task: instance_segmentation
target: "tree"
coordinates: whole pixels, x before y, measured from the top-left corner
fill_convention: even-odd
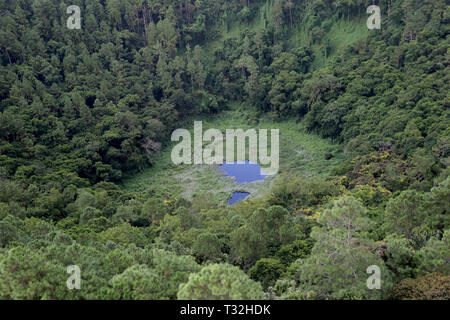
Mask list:
[[[276,248],[282,245],[290,242],[295,239],[296,230],[293,227],[290,214],[287,210],[280,206],[272,206],[267,209],[262,208],[255,211],[251,216],[248,223],[254,231],[262,236],[268,248]]]
[[[256,264],[249,270],[248,274],[250,278],[260,283],[263,287],[263,288],[267,290],[269,286],[273,286],[275,284],[276,280],[280,278],[286,267],[277,259],[267,258],[263,258],[256,262]]]
[[[122,6],[119,0],[108,0],[106,4],[107,11],[112,23],[114,24],[116,28],[120,30],[121,29],[122,21]]]
[[[284,7],[288,9],[290,18],[290,24],[292,28],[293,22],[293,17],[292,12],[295,6],[295,4],[293,0],[286,0]]]
[[[253,57],[249,55],[244,55],[236,62],[235,67],[241,70],[243,75],[245,79],[245,90],[251,100],[256,104],[260,101],[258,98],[261,93],[260,88],[258,81],[258,77],[259,73],[258,66],[255,61]]]
[[[283,265],[288,266],[295,261],[299,259],[303,259],[307,258],[310,254],[314,243],[313,239],[308,238],[304,240],[296,240],[289,244],[283,245],[277,252],[276,257],[281,261]]]
[[[111,281],[113,289],[110,293],[114,298],[125,299],[149,300],[170,299],[175,299],[179,285],[187,281],[189,274],[201,270],[192,256],[179,256],[171,252],[161,249],[155,249],[151,251],[152,258],[151,265],[134,265],[128,268],[122,273],[113,277]]]
[[[143,216],[151,221],[155,224],[159,224],[164,217],[168,212],[168,208],[167,207],[162,199],[152,198],[147,200],[144,204],[142,208],[142,212]]]
[[[428,209],[430,213],[429,218],[427,222],[430,224],[432,229],[441,231],[448,229],[450,225],[450,218],[448,206],[448,200],[450,196],[450,177],[448,177],[437,186],[431,189],[430,196],[430,200],[431,204]]]
[[[66,269],[60,264],[56,264],[44,257],[34,250],[21,247],[17,247],[5,253],[0,254],[0,299],[30,299],[61,299],[68,298],[69,291],[66,286]]]
[[[445,274],[450,274],[450,230],[446,230],[441,240],[435,237],[428,240],[427,244],[418,251],[415,256],[415,260],[418,265],[419,274],[431,273],[432,272],[437,272]]]
[[[415,276],[414,251],[409,245],[407,240],[402,237],[396,236],[385,239],[386,243],[386,250],[384,253],[384,257],[386,265],[389,269],[393,272],[397,279],[402,279]]]
[[[427,220],[429,213],[426,207],[427,198],[424,193],[419,192],[412,190],[408,190],[403,192],[397,197],[388,201],[385,212],[384,227],[387,233],[394,233],[405,236],[409,240],[418,240],[419,227],[423,225]]]
[[[385,296],[391,286],[390,273],[379,256],[374,251],[374,244],[364,237],[364,232],[369,226],[365,208],[354,197],[347,197],[335,201],[330,209],[326,209],[317,220],[320,226],[313,229],[312,236],[316,241],[310,257],[304,260],[299,260],[296,264],[298,269],[296,278],[299,283],[299,290],[305,294],[311,295],[319,299],[379,299]],[[381,274],[381,290],[368,290],[366,282],[369,276],[365,271],[371,265],[379,266]]]
[[[114,296],[111,291],[111,298],[130,300],[146,300],[155,299],[155,297],[161,289],[162,285],[161,280],[151,269],[144,265],[133,265],[120,274],[113,277],[111,281],[114,292]]]
[[[273,254],[281,245],[286,244],[294,240],[296,236],[296,231],[293,226],[289,212],[280,206],[273,206],[267,209],[262,208],[258,209],[251,215],[246,224],[233,231],[230,236],[230,243],[231,255],[235,261],[242,264],[246,270],[252,264],[261,258],[269,254]]]
[[[223,256],[221,250],[222,244],[219,238],[215,234],[209,233],[203,233],[198,236],[194,243],[193,248],[193,252],[196,257],[201,261],[205,261],[209,260],[214,261],[220,260]]]
[[[230,245],[231,255],[234,261],[243,265],[244,269],[247,269],[250,265],[254,263],[265,255],[267,251],[266,245],[262,235],[254,231],[250,226],[244,225],[237,229],[232,232],[230,236]]]
[[[121,224],[108,229],[98,234],[99,240],[105,242],[110,241],[114,242],[118,244],[130,244],[132,243],[142,247],[144,247],[148,241],[145,235],[141,229],[136,227],[132,227],[129,223],[125,222]]]
[[[177,295],[178,299],[185,300],[256,300],[265,298],[260,284],[248,278],[246,274],[237,267],[227,264],[214,264],[202,268],[200,272],[191,274],[187,283],[181,284]]]
[[[186,208],[181,206],[174,211],[174,215],[180,218],[181,226],[184,230],[188,230],[191,228],[198,226],[199,222],[199,218],[198,218],[197,214]]]
[[[169,17],[164,18],[166,19],[158,21],[157,28],[158,36],[161,42],[162,47],[164,48],[170,57],[174,58],[175,56],[176,45],[178,40],[178,35],[174,25],[174,21],[171,21]]]
[[[9,242],[18,240],[19,238],[18,231],[16,227],[10,223],[4,220],[3,220],[1,221],[0,222],[0,248],[4,248]]]
[[[191,72],[193,81],[196,83],[198,89],[203,90],[204,88],[207,75],[202,62],[203,57],[203,53],[202,48],[198,45],[196,45],[194,49],[193,54],[191,61],[188,62],[188,72]]]
[[[283,11],[282,0],[275,0],[272,7],[271,8],[271,14],[275,28],[275,29],[278,34],[281,33],[281,28],[283,24]]]

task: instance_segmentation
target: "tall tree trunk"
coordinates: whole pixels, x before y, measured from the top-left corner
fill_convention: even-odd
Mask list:
[[[290,16],[290,24],[292,28],[293,25],[293,20],[292,13],[292,9],[290,6],[289,10]]]
[[[11,57],[10,56],[7,48],[5,48],[6,53],[8,57],[9,63],[12,64]]]
[[[145,42],[146,46],[148,43],[147,26],[147,12],[145,5],[143,5],[142,10],[143,20],[144,28]]]

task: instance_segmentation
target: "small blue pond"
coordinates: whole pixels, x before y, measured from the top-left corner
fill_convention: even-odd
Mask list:
[[[229,205],[232,205],[239,201],[244,199],[248,197],[249,195],[249,193],[241,192],[233,192],[231,199],[228,202]]]
[[[261,175],[261,168],[259,164],[254,163],[247,161],[239,161],[231,163],[225,163],[219,167],[220,169],[225,172],[227,177],[235,177],[235,181],[239,184],[255,182],[256,181],[263,180],[267,175]]]
[[[261,169],[260,165],[251,162],[247,160],[245,161],[239,161],[231,163],[226,163],[220,166],[220,169],[225,172],[227,177],[234,177],[236,183],[240,184],[247,183],[251,183],[257,181],[264,180],[266,175],[261,174]],[[250,193],[242,192],[233,192],[232,196],[228,203],[229,205],[233,205],[235,203],[248,197]]]

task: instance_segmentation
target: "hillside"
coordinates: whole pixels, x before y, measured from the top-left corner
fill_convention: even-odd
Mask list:
[[[80,7],[81,29],[68,29],[67,3],[55,0],[0,0],[0,299],[313,299],[448,299],[450,274],[449,204],[450,194],[449,4],[445,1],[393,0],[370,1],[366,0],[77,0],[70,4]],[[202,120],[208,128],[280,129],[280,173],[256,184],[237,186],[212,166],[176,166],[170,160],[172,132],[178,128],[192,129],[194,120]],[[381,30],[368,30],[366,8],[374,2],[381,8]],[[67,267],[72,265],[80,266],[82,281],[81,290],[67,290]],[[368,266],[376,266],[381,274],[381,290],[367,288]],[[251,197],[230,207],[226,202],[234,191],[249,192]],[[216,285],[217,279],[232,283],[231,287]]]

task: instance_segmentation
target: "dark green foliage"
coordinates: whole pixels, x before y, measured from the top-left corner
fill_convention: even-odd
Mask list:
[[[221,250],[222,248],[222,244],[219,238],[214,234],[208,233],[204,233],[199,235],[194,244],[192,249],[194,254],[200,261],[211,260],[211,261],[220,260],[222,256]]]
[[[290,244],[284,245],[279,249],[276,255],[279,258],[283,265],[287,266],[289,265],[298,259],[303,259],[308,257],[314,244],[314,240],[309,238],[305,240],[296,240]]]
[[[113,298],[132,300],[147,300],[170,299],[175,299],[179,284],[187,281],[190,273],[198,271],[200,269],[191,256],[180,256],[160,249],[152,250],[152,262],[150,266],[142,265],[134,265],[128,268],[122,273],[117,275],[112,278],[112,288],[111,293]]]
[[[132,0],[78,1],[82,14],[82,30],[67,30],[67,4],[54,0],[0,1],[0,299],[261,299],[266,296],[283,299],[448,299],[449,252],[450,144],[448,35],[450,11],[447,1],[383,0],[377,2],[383,12],[382,29],[363,33],[358,26],[365,26],[367,1],[278,0],[256,1],[225,0],[183,1]],[[222,206],[211,191],[195,195],[188,200],[170,195],[169,188],[149,179],[147,192],[131,192],[122,188],[122,179],[144,168],[172,166],[157,156],[169,144],[170,132],[202,117],[222,116],[226,108],[238,108],[250,126],[262,120],[294,118],[300,127],[341,144],[320,157],[331,164],[341,150],[347,159],[328,176],[299,175],[295,167],[310,158],[297,149],[299,161],[290,167],[282,165],[283,171],[263,197],[230,207]],[[373,263],[380,267],[383,279],[382,290],[368,290],[366,268]],[[79,265],[82,276],[82,290],[67,290],[67,266]],[[189,192],[189,185],[179,187]]]
[[[264,289],[266,289],[270,286],[274,285],[276,281],[281,275],[284,271],[286,267],[279,260],[275,259],[269,259],[263,258],[256,262],[256,264],[250,269],[248,273],[250,278],[256,281],[260,282]]]
[[[207,300],[240,300],[244,299],[248,300],[263,299],[263,294],[260,284],[249,279],[247,275],[236,267],[228,264],[215,264],[204,267],[200,272],[191,274],[187,283],[181,285],[178,291],[178,299]]]
[[[297,236],[292,223],[292,219],[287,210],[279,206],[273,206],[267,209],[262,208],[257,210],[249,217],[248,222],[231,233],[230,238],[230,243],[231,255],[236,262],[241,264],[246,268],[261,258],[265,256],[273,254],[278,249],[280,245],[292,242]]]
[[[370,223],[366,215],[366,211],[358,201],[351,197],[347,197],[334,202],[332,207],[324,211],[318,219],[320,227],[313,229],[312,236],[316,241],[309,257],[305,259],[301,259],[294,263],[297,268],[296,277],[298,284],[297,290],[301,293],[320,299],[379,299],[387,296],[389,289],[392,285],[390,272],[386,268],[380,258],[376,253],[374,244],[363,236]],[[368,276],[365,269],[374,264],[381,269],[382,285],[382,290],[368,290],[366,282]]]

